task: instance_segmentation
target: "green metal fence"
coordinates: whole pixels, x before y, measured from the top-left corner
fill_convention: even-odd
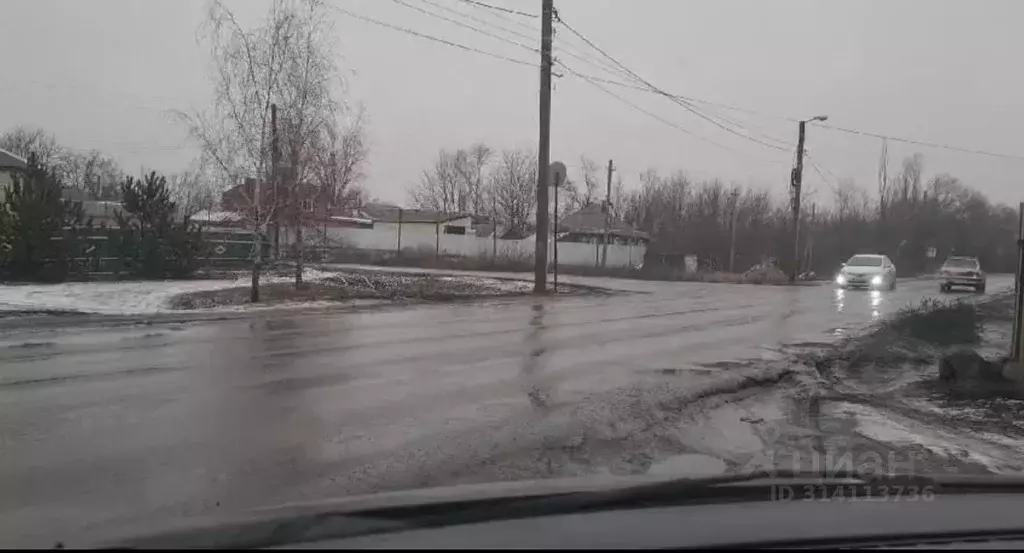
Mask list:
[[[72,262],[77,265],[75,273],[92,278],[118,278],[123,270],[123,265],[118,249],[118,231],[114,229],[105,229],[92,232],[86,236],[78,237],[76,251],[71,255]],[[202,236],[205,246],[203,260],[200,264],[203,268],[222,269],[247,267],[251,262],[253,246],[253,231],[204,231]],[[267,259],[270,252],[270,245],[267,236],[262,236],[262,258]],[[54,237],[55,240],[63,240],[63,237]]]

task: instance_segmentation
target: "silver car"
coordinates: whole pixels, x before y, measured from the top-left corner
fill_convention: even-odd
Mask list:
[[[987,278],[980,265],[980,261],[976,257],[954,256],[946,259],[939,272],[940,286],[940,292],[950,292],[954,286],[972,288],[978,292],[985,292]]]
[[[885,289],[892,290],[896,288],[896,267],[887,256],[879,254],[859,254],[850,258],[843,266],[836,278],[836,284],[844,289],[851,288]]]

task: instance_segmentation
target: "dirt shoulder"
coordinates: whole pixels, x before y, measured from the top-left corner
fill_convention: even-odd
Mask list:
[[[383,271],[348,270],[307,282],[297,289],[294,282],[280,281],[288,276],[287,271],[278,271],[268,275],[273,281],[260,286],[260,305],[270,305],[288,302],[349,302],[355,300],[383,300],[393,302],[447,302],[532,295],[532,282],[501,279],[414,273],[398,273]],[[179,310],[203,309],[250,304],[250,287],[242,286],[223,289],[185,293],[172,297],[169,307]],[[558,295],[580,295],[607,294],[611,292],[584,286],[563,284],[559,286]]]

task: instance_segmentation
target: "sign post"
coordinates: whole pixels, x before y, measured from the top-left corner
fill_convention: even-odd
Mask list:
[[[558,286],[558,234],[559,230],[558,207],[558,191],[567,175],[567,170],[565,164],[557,161],[550,164],[551,176],[551,182],[554,187],[554,221],[553,230],[553,287],[556,294]]]

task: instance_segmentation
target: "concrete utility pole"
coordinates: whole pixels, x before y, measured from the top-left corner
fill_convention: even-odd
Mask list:
[[[607,184],[606,199],[604,209],[604,220],[605,224],[604,233],[604,239],[601,266],[606,268],[607,262],[607,257],[610,227],[610,221],[612,205],[611,199],[612,183],[612,177],[614,170],[613,160],[610,159],[608,163],[607,176]]]
[[[540,80],[538,166],[537,199],[537,226],[536,231],[534,293],[546,293],[547,248],[549,236],[548,213],[548,191],[550,172],[551,79],[552,63],[552,38],[553,0],[542,0],[542,27]]]
[[[799,121],[798,132],[797,156],[796,165],[791,174],[792,196],[792,237],[794,244],[790,282],[796,282],[799,272],[801,256],[799,244],[800,214],[800,206],[802,189],[803,162],[806,125],[807,121],[826,121],[828,116],[817,116],[811,119]]]

